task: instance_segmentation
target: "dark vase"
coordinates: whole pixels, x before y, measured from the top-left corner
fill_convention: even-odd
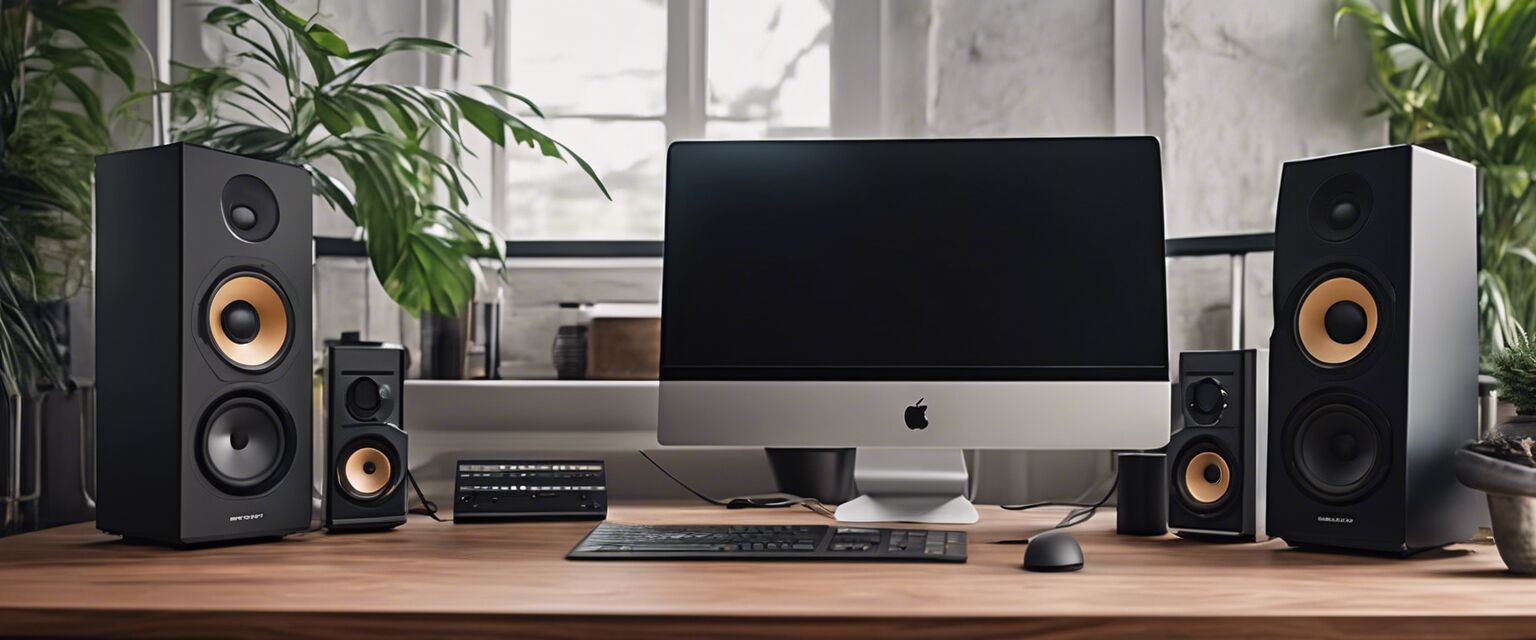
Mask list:
[[[582,325],[567,325],[558,327],[557,334],[552,347],[552,360],[559,379],[577,380],[586,378],[587,360],[587,327]]]
[[[457,380],[467,378],[469,350],[470,316],[467,309],[456,317],[452,317],[425,310],[420,314],[421,347],[421,358],[420,377],[426,379]]]

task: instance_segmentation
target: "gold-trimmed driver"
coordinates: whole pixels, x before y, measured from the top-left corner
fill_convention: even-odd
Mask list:
[[[282,295],[268,281],[253,275],[238,275],[224,281],[213,294],[208,305],[207,328],[215,349],[220,355],[238,366],[250,369],[265,368],[281,356],[288,337],[288,311]],[[226,333],[222,319],[226,309],[237,302],[247,303],[255,311],[259,328],[254,337],[242,343]]]
[[[1206,504],[1211,504],[1219,501],[1226,495],[1230,485],[1230,470],[1224,458],[1215,452],[1205,451],[1192,457],[1186,467],[1184,482],[1188,494],[1197,501]],[[1219,471],[1219,478],[1214,482],[1208,481],[1205,476],[1206,469],[1213,466]]]
[[[1372,342],[1378,323],[1378,307],[1375,299],[1365,285],[1351,277],[1338,276],[1327,279],[1312,289],[1301,302],[1296,319],[1296,331],[1303,350],[1313,359],[1325,365],[1340,365],[1350,362],[1366,350]],[[1325,320],[1329,309],[1341,302],[1351,302],[1359,306],[1364,313],[1366,322],[1365,331],[1360,338],[1350,343],[1342,343],[1335,340],[1328,333]]]
[[[388,455],[375,447],[361,447],[349,454],[340,472],[340,479],[347,492],[355,497],[366,499],[378,497],[389,487],[392,470],[392,465]]]

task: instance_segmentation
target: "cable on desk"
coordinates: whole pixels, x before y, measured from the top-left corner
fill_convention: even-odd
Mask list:
[[[426,498],[418,483],[411,472],[406,470],[407,478],[421,504],[420,508],[412,508],[408,512],[420,515],[426,515],[436,522],[447,522],[437,515],[438,511],[438,507],[436,503]]]
[[[813,512],[826,517],[836,519],[833,510],[816,499],[783,494],[773,494],[769,496],[746,496],[723,500],[708,496],[696,490],[674,475],[643,450],[636,450],[639,454],[664,475],[686,491],[703,501],[716,506],[723,506],[731,509],[742,508],[781,508],[795,506],[801,506]]]
[[[1116,491],[1118,487],[1118,469],[1109,488],[1097,502],[1090,504],[1085,504],[1073,502],[1058,502],[1050,501],[1031,503],[1023,505],[1002,505],[1003,509],[1019,511],[1048,506],[1068,506],[1075,507],[1072,511],[1049,530],[1068,528],[1087,522],[1096,515],[1097,509],[1103,506]],[[1033,537],[1028,538],[997,541],[997,544],[1028,544]]]

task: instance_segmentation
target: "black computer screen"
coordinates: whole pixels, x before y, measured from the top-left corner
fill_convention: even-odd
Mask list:
[[[662,379],[666,380],[997,380],[1167,379],[1166,296],[1160,154],[1155,138],[1111,138],[678,142],[670,147],[667,170],[663,307]]]

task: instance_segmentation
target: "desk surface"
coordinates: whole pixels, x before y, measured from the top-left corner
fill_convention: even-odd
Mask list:
[[[981,524],[970,526],[970,560],[965,564],[678,562],[569,562],[561,558],[594,522],[442,525],[416,516],[403,528],[384,534],[302,534],[279,542],[182,551],[127,544],[81,524],[0,540],[0,634],[321,636],[378,632],[382,635],[614,636],[839,635],[846,637],[1012,636],[1027,633],[1078,635],[1224,636],[1251,635],[1529,636],[1536,621],[1536,580],[1508,575],[1491,545],[1463,545],[1405,560],[1298,552],[1280,544],[1210,545],[1168,538],[1115,537],[1112,509],[1074,530],[1085,549],[1086,569],[1073,574],[1040,574],[1021,571],[1022,546],[993,544],[1051,524],[1062,516],[1059,508],[1016,514],[987,507]],[[671,505],[621,506],[611,510],[614,521],[657,523],[823,523],[827,520],[802,510],[752,511]]]

